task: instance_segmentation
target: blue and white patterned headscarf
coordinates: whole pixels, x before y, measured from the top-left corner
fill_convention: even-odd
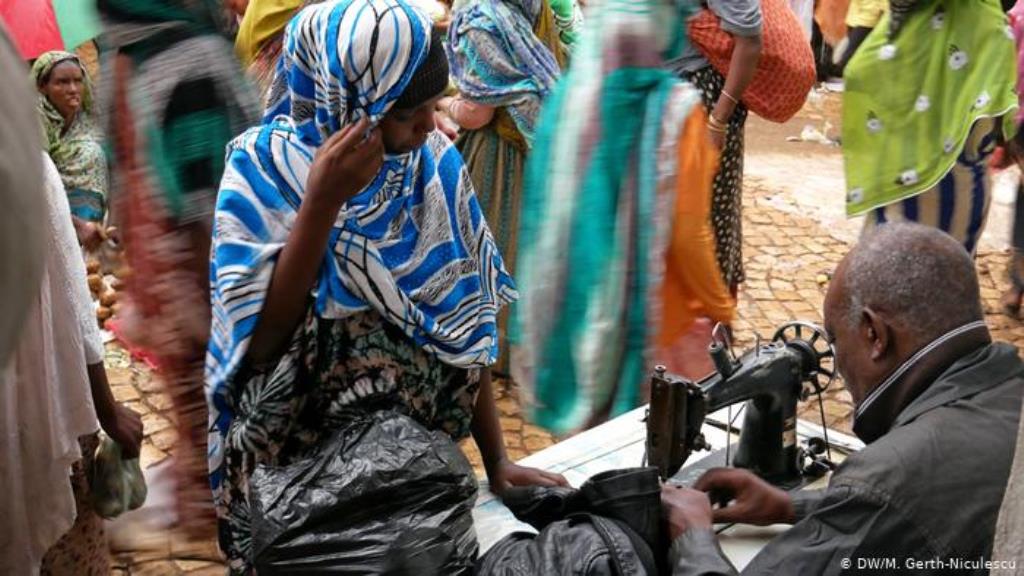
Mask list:
[[[316,149],[329,135],[365,116],[377,122],[401,94],[429,51],[431,20],[403,0],[338,0],[305,8],[288,25],[272,103],[262,126],[243,133],[228,148],[228,162],[217,201],[211,270],[213,316],[207,363],[207,381],[213,432],[210,447],[213,485],[219,484],[220,436],[227,433],[231,420],[231,383],[243,360],[263,305],[276,260],[287,240],[305,193],[305,184]],[[497,357],[496,315],[502,306],[516,299],[516,292],[478,204],[461,156],[447,138],[435,131],[421,148],[406,154],[388,156],[373,183],[345,204],[336,221],[313,293],[318,316],[334,319],[373,309],[421,347],[449,365],[467,368],[489,366]]]
[[[532,142],[536,123],[542,101],[553,88],[560,75],[560,68],[555,55],[534,33],[534,27],[542,9],[551,9],[540,0],[461,0],[455,4],[449,31],[448,53],[452,76],[461,94],[469,100],[491,106],[504,106],[515,122],[518,129],[528,143]]]

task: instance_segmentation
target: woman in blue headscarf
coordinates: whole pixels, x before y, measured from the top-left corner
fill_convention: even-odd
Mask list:
[[[211,476],[221,527],[221,539],[234,573],[250,571],[252,534],[249,522],[248,479],[258,463],[282,465],[307,455],[352,413],[391,408],[458,439],[472,433],[481,449],[491,484],[497,492],[510,485],[564,483],[562,477],[513,465],[506,459],[487,370],[498,355],[496,315],[517,294],[482,214],[459,152],[435,128],[433,111],[448,82],[448,65],[429,18],[402,0],[339,0],[305,8],[289,23],[264,125],[241,134],[231,145],[216,208],[211,271],[213,318],[207,366],[211,419]]]

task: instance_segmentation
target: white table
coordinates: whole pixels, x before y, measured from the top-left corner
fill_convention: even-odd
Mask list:
[[[627,413],[604,424],[574,436],[521,460],[520,464],[563,474],[573,486],[578,486],[592,476],[608,470],[636,467],[643,463],[646,428],[643,422],[646,412],[646,406]],[[483,480],[473,515],[482,554],[504,536],[517,531],[537,532],[531,527],[517,521],[508,509],[488,489],[487,483]],[[722,530],[719,535],[720,543],[725,554],[740,571],[769,540],[786,529],[784,525],[761,527],[734,525],[716,527]],[[853,437],[829,430],[833,461],[839,462],[847,455],[862,448],[863,444]],[[725,447],[730,436],[722,429],[706,422],[702,430],[713,451]],[[797,426],[798,440],[822,435],[822,427],[799,419]],[[727,420],[727,412],[723,410],[709,415],[708,421],[724,424]],[[699,452],[692,455],[685,465],[690,467],[713,452]],[[826,486],[828,478],[821,478],[804,489],[818,489]],[[739,437],[734,433],[730,437],[734,443]],[[743,421],[741,417],[736,419],[736,425]]]

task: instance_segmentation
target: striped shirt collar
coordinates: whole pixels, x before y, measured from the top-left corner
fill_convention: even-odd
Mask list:
[[[898,368],[880,385],[873,390],[857,408],[855,412],[855,418],[859,417],[869,409],[887,390],[900,381],[902,377],[931,353],[944,344],[961,335],[980,329],[987,330],[987,326],[983,320],[977,320],[954,329],[941,336],[922,348]]]

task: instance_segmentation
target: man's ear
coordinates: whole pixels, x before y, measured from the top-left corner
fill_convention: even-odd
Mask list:
[[[877,362],[890,353],[892,345],[892,335],[890,326],[882,320],[882,319],[876,312],[869,308],[865,308],[862,313],[861,322],[861,326],[862,336],[865,338],[870,350],[870,359]]]

